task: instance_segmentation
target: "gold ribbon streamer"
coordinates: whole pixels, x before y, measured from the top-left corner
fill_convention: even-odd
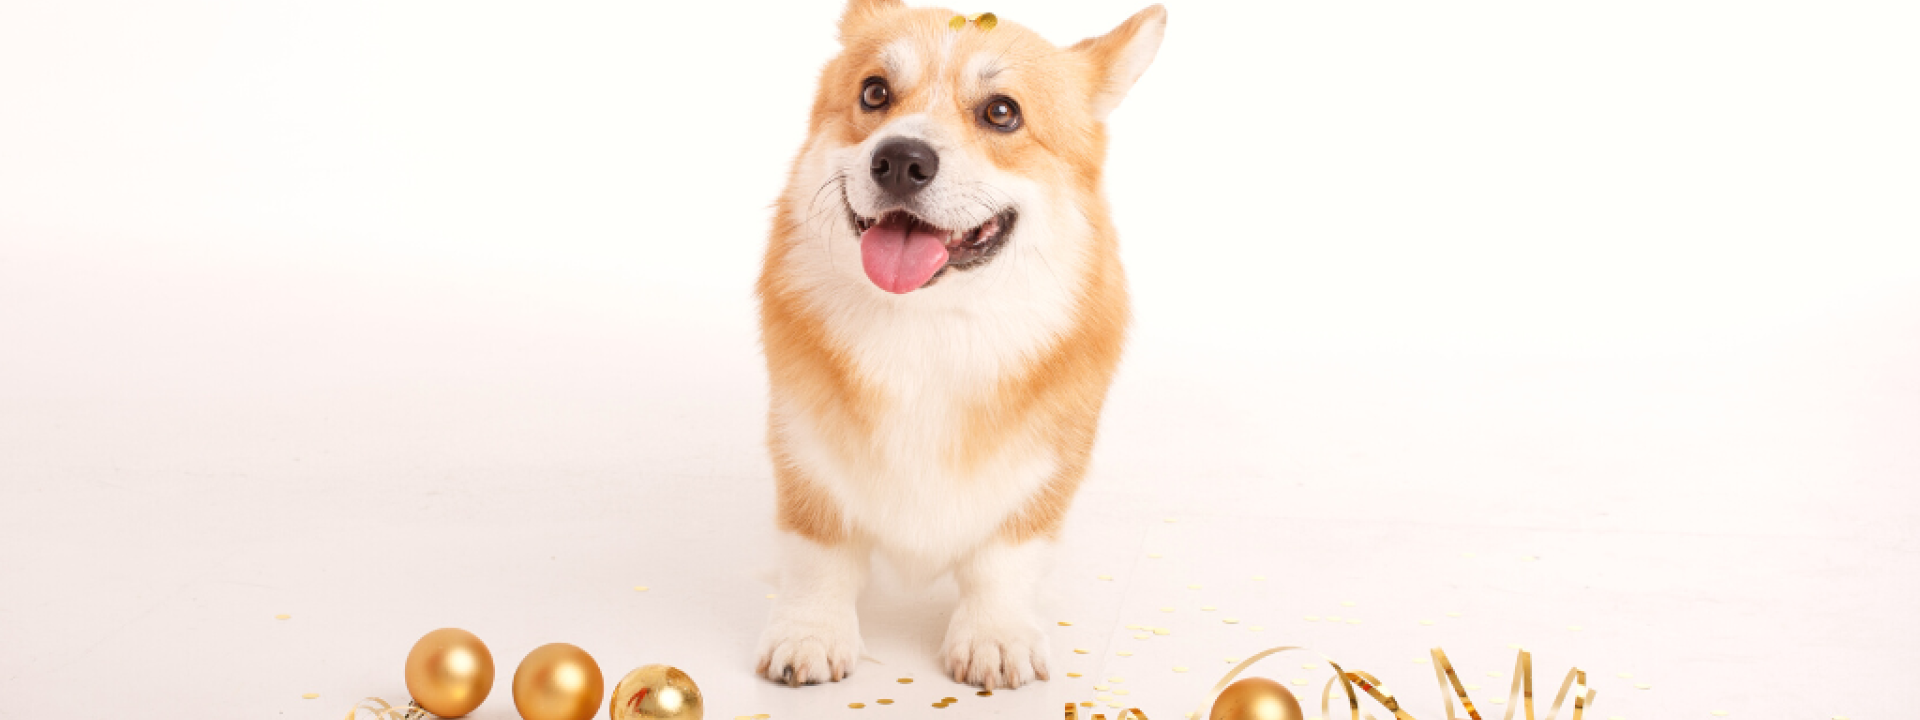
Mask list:
[[[1446,705],[1448,720],[1460,720],[1453,710],[1452,695],[1447,694],[1450,688],[1460,699],[1465,710],[1473,720],[1483,720],[1473,706],[1453,667],[1441,649],[1435,647],[1431,652],[1436,673]],[[1517,706],[1525,704],[1526,720],[1534,720],[1531,654],[1523,649],[1517,653],[1513,681],[1508,699],[1505,720],[1512,720]],[[1572,720],[1581,720],[1585,707],[1591,705],[1596,692],[1587,687],[1585,672],[1573,667],[1563,682],[1555,701],[1549,710],[1546,720],[1554,720],[1570,689],[1574,690],[1575,703],[1572,712]]]
[[[1354,685],[1390,712],[1395,720],[1415,720],[1401,705],[1393,693],[1376,677],[1364,671],[1346,671],[1336,662],[1321,656],[1335,671],[1323,687],[1321,698],[1321,717],[1332,718],[1331,703],[1336,682],[1343,689],[1352,720],[1374,720],[1374,715],[1361,711]],[[1440,686],[1447,720],[1485,720],[1473,704],[1466,689],[1444,651],[1436,647],[1430,651],[1437,680]],[[1534,712],[1531,655],[1523,649],[1518,653],[1504,720],[1512,720],[1517,706],[1525,704],[1526,720],[1536,720]],[[1585,671],[1573,667],[1568,673],[1545,720],[1553,720],[1571,691],[1573,699],[1571,720],[1582,720],[1585,709],[1592,705],[1596,692],[1587,686]],[[1206,717],[1211,705],[1221,692],[1249,667],[1260,660],[1280,652],[1309,649],[1301,646],[1281,646],[1262,651],[1237,664],[1210,691],[1192,718]],[[1469,719],[1464,719],[1455,713],[1453,700],[1457,696]],[[1070,703],[1068,720],[1075,720]]]
[[[410,702],[405,706],[395,706],[380,698],[370,697],[362,700],[353,707],[345,717],[345,720],[358,720],[363,710],[370,713],[365,720],[440,720],[438,716],[422,708],[416,703]]]

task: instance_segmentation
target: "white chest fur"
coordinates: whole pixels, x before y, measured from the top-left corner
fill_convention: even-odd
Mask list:
[[[905,295],[886,294],[864,277],[857,233],[843,222],[816,212],[793,241],[801,245],[787,255],[786,269],[811,313],[848,357],[861,385],[878,392],[880,403],[870,429],[850,454],[828,439],[847,429],[827,424],[773,392],[773,426],[791,460],[832,495],[854,529],[888,552],[909,557],[917,566],[942,565],[982,544],[1054,474],[1059,462],[1052,446],[1015,439],[993,455],[962,465],[951,461],[967,445],[967,418],[1003,384],[1023,372],[1069,328],[1084,271],[1087,231],[1083,219],[1050,189],[1017,177],[995,176],[991,180],[1020,205],[1021,215],[1008,244],[985,268],[949,272],[928,286]],[[802,166],[809,169],[788,200],[792,207],[809,208],[814,198],[800,196],[798,188],[815,188],[847,160],[814,146]]]

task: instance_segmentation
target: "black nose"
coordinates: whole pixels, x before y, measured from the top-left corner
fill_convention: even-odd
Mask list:
[[[872,161],[871,172],[875,181],[883,190],[896,197],[905,198],[928,186],[937,173],[939,164],[938,155],[934,149],[920,140],[896,137],[885,141],[875,150]]]

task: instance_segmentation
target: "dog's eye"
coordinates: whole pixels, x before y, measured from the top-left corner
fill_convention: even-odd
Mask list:
[[[868,110],[875,110],[886,106],[890,100],[890,92],[884,79],[877,77],[871,77],[866,80],[861,93],[861,105]]]
[[[1011,131],[1019,127],[1021,120],[1018,104],[1010,98],[1000,96],[989,101],[982,108],[981,117],[987,124],[1001,131]]]

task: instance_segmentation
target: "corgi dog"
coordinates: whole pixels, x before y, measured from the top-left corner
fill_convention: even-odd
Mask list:
[[[768,442],[776,484],[780,587],[757,651],[757,674],[792,686],[839,680],[853,671],[864,649],[855,607],[876,551],[923,581],[951,570],[961,593],[938,659],[955,680],[994,689],[1048,679],[1048,641],[1036,606],[1051,547],[1088,465],[1100,414],[1121,354],[1130,308],[1114,230],[1102,189],[1106,119],[1153,60],[1165,31],[1166,11],[1155,4],[1103,35],[1061,48],[1013,22],[884,0],[850,0],[839,23],[841,50],[821,74],[805,140],[779,199],[757,287],[764,353],[770,378]]]

